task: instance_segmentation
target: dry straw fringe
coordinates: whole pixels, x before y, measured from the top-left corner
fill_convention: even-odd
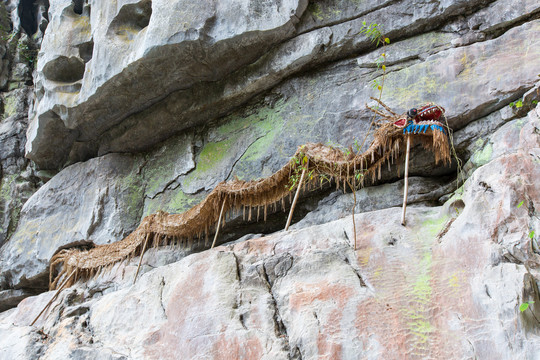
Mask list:
[[[148,236],[148,248],[170,243],[181,243],[189,248],[200,241],[202,234],[207,238],[218,222],[220,211],[223,207],[225,212],[234,211],[252,220],[252,209],[258,213],[263,206],[265,219],[268,206],[281,203],[285,207],[285,198],[290,197],[296,186],[291,186],[291,177],[300,174],[304,168],[309,176],[306,189],[318,187],[323,179],[329,181],[334,180],[339,187],[360,174],[360,181],[353,182],[363,184],[381,177],[381,167],[398,159],[401,155],[405,139],[402,129],[396,127],[392,124],[399,116],[386,116],[386,121],[378,126],[374,135],[374,139],[368,149],[362,154],[352,154],[326,145],[310,143],[300,146],[291,160],[279,170],[269,177],[252,181],[233,180],[219,183],[216,187],[202,202],[181,214],[169,214],[161,211],[145,217],[137,229],[122,240],[111,244],[97,246],[89,250],[71,249],[64,249],[55,254],[50,260],[50,290],[55,289],[62,278],[68,274],[75,273],[66,284],[67,288],[80,279],[88,279],[122,261],[130,259],[141,254],[146,237]],[[450,163],[450,151],[448,137],[440,131],[429,131],[412,136],[424,146],[435,154],[435,162]]]

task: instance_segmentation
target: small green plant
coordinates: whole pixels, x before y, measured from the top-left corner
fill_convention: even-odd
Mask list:
[[[375,23],[367,24],[365,20],[362,23],[362,28],[361,28],[359,33],[363,34],[370,38],[372,42],[376,42],[376,46],[379,46],[381,44],[389,44],[391,40],[387,37],[383,36],[382,32],[379,25]]]
[[[530,300],[532,301],[527,301],[520,304],[519,309],[521,313],[524,313],[528,308],[534,318],[539,324],[540,322],[540,321],[532,310],[530,306],[536,302],[534,301]]]
[[[380,45],[384,47],[390,43],[390,39],[388,37],[384,36],[380,26],[376,23],[372,23],[368,25],[366,21],[363,21],[359,34],[363,34],[369,38],[377,47]],[[363,183],[364,171],[356,170],[351,183],[350,178],[346,180],[352,191],[353,199],[353,205],[351,210],[352,214],[354,241],[354,250],[356,250],[357,246],[355,212],[357,201],[356,195],[357,185]],[[375,63],[378,69],[382,70],[382,76],[379,78],[375,78],[372,82],[372,88],[378,91],[378,99],[381,100],[386,74],[386,53],[383,51],[380,56],[376,59]],[[358,152],[362,149],[375,123],[375,117],[373,117],[362,143],[355,139],[353,148]]]
[[[518,109],[522,107],[523,107],[523,102],[521,99],[515,102],[511,102],[509,105],[511,108],[514,107]]]
[[[25,60],[32,66],[35,62],[37,55],[37,50],[35,49],[30,48],[27,43],[21,42],[20,41],[17,45],[18,50],[19,49],[21,57]]]
[[[323,186],[326,181],[329,184],[331,184],[332,179],[326,175],[322,174],[319,175],[320,182],[320,186]]]
[[[353,143],[353,147],[356,153],[360,152],[361,150],[361,145],[358,140],[358,139],[355,138]]]
[[[9,32],[0,31],[0,40],[8,45],[8,46],[13,43],[13,42],[18,40],[18,34],[17,32],[13,32],[9,33]]]
[[[515,102],[511,102],[509,105],[510,108],[514,108],[515,107],[517,109],[521,108],[525,105],[523,101],[523,99],[520,99]],[[531,103],[532,106],[534,106],[538,105],[538,100],[532,100]]]
[[[375,23],[367,24],[366,21],[362,21],[362,26],[359,33],[365,35],[370,39],[372,43],[376,43],[376,46],[382,45],[383,47],[390,44],[390,39],[383,35],[380,25]],[[375,63],[378,69],[381,69],[383,72],[381,79],[374,79],[372,83],[372,88],[379,91],[379,99],[380,99],[384,85],[384,81],[386,73],[386,53],[384,52],[376,59]]]
[[[294,167],[294,172],[289,178],[289,183],[288,185],[289,191],[293,190],[296,186],[302,185],[299,184],[301,177],[301,173],[305,170],[307,170],[308,162],[308,158],[304,153],[300,152],[297,157],[296,155],[291,159],[297,166]],[[307,173],[307,179],[311,180],[313,179],[314,169]]]
[[[529,232],[528,237],[532,240],[534,240],[535,235],[535,231],[533,230]],[[522,200],[517,206],[518,209],[522,207],[524,203],[524,200]]]
[[[362,183],[362,180],[366,174],[366,170],[356,170],[355,173],[354,178],[356,182],[361,183]]]
[[[534,304],[534,301],[527,301],[529,302],[525,302],[521,303],[520,307],[519,308],[520,312],[522,312],[522,313],[528,309],[530,305]]]
[[[390,39],[388,37],[384,36],[380,26],[376,23],[372,23],[368,25],[366,21],[363,21],[359,34],[363,34],[369,38],[372,43],[376,43],[376,47],[382,44],[383,48],[390,43]],[[386,52],[383,51],[379,57],[375,61],[377,68],[382,70],[382,76],[375,78],[372,82],[372,88],[378,91],[378,99],[381,100],[386,76],[386,63],[387,59]],[[355,141],[355,149],[362,149],[375,123],[375,114],[371,121],[370,125],[362,142]]]

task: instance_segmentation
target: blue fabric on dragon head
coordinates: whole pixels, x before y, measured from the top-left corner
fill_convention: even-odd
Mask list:
[[[406,117],[402,117],[393,124],[398,127],[403,127],[403,134],[418,134],[420,133],[425,134],[429,131],[437,132],[441,132],[446,135],[449,134],[442,123],[438,121],[445,111],[444,108],[438,105],[432,103],[430,104],[424,105],[418,109],[416,108],[412,108],[407,112]]]

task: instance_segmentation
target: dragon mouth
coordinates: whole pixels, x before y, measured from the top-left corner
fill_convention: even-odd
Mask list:
[[[436,120],[423,120],[415,122],[415,124],[419,125],[432,124],[443,125],[442,123]]]
[[[428,128],[432,129],[436,129],[444,132],[444,126],[439,120],[446,110],[442,107],[434,104],[428,104],[416,109],[412,109],[408,112],[410,113],[414,110],[415,117],[413,119],[412,116],[402,115],[398,120],[393,123],[397,128],[404,128],[404,132],[412,132],[416,133],[421,132],[425,132]]]
[[[396,126],[400,128],[404,127],[407,123],[407,119],[408,118],[405,117],[401,118],[392,124],[394,124]]]
[[[445,110],[441,107],[436,105],[429,104],[429,105],[422,106],[418,111],[418,113],[415,119],[416,122],[423,121],[437,121],[443,115]]]

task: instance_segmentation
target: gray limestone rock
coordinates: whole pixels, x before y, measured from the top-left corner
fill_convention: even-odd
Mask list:
[[[494,160],[477,171],[466,184],[462,196],[464,206],[459,213],[448,214],[447,209],[457,199],[452,199],[443,207],[414,207],[409,210],[407,228],[399,225],[400,209],[392,208],[360,214],[357,219],[357,250],[352,247],[351,216],[325,224],[254,239],[186,257],[178,262],[149,271],[132,287],[128,281],[118,279],[119,288],[101,296],[88,297],[84,287],[76,286],[60,296],[56,307],[37,323],[52,340],[42,352],[47,359],[89,349],[101,352],[114,348],[118,355],[136,359],[173,358],[176,354],[213,356],[224,351],[234,357],[285,359],[292,357],[312,358],[321,356],[353,358],[359,354],[376,359],[390,358],[408,354],[414,357],[450,356],[513,358],[534,356],[540,345],[536,336],[527,335],[518,313],[525,269],[522,263],[492,262],[492,256],[511,243],[494,243],[490,233],[504,229],[506,236],[521,234],[522,221],[507,229],[504,225],[514,203],[506,197],[515,199],[522,194],[518,179],[526,181],[538,174],[520,172],[522,176],[511,182],[515,168],[525,166],[532,160],[518,156],[519,151]],[[50,298],[50,293],[27,299],[15,310],[0,318],[0,324],[12,324],[20,331],[35,314],[26,314],[26,309],[38,309]],[[488,202],[476,187],[483,187],[481,179],[488,179],[491,187]],[[73,331],[80,332],[77,347],[70,346],[75,340]],[[523,141],[531,135],[523,133],[521,150],[529,149]],[[129,274],[136,269],[132,263],[124,271]],[[527,191],[538,191],[537,185],[531,184]],[[85,329],[92,329],[91,343]],[[529,259],[539,256],[527,250]],[[497,217],[502,205],[505,215]],[[5,333],[10,339],[18,333]],[[65,314],[58,320],[56,312]]]
[[[374,62],[379,51],[358,58],[339,61],[320,67],[318,71],[291,78],[226,117],[210,123],[204,128],[173,137],[165,144],[137,159],[142,190],[133,191],[144,198],[143,216],[159,210],[178,213],[186,210],[197,203],[219,182],[236,177],[247,180],[269,175],[284,165],[300,144],[311,141],[342,146],[355,143],[369,145],[368,131],[371,114],[364,107],[369,95],[370,80],[378,76]],[[455,127],[464,126],[479,116],[500,107],[533,84],[533,68],[517,69],[511,81],[489,77],[492,72],[500,73],[509,60],[504,57],[510,44],[513,52],[521,52],[529,33],[535,32],[538,21],[530,21],[503,34],[495,39],[457,48],[452,43],[460,33],[432,32],[388,45],[388,85],[382,97],[399,112],[428,99],[437,101],[447,108],[451,125]],[[143,126],[138,133],[145,138],[152,138],[159,130],[170,136],[171,130],[164,122],[178,122],[174,114],[208,117],[191,99],[206,101],[204,107],[215,114],[222,112],[225,108],[214,109],[207,95],[231,106],[246,97],[233,94],[253,94],[314,62],[327,61],[343,55],[352,48],[367,49],[370,41],[364,39],[354,46],[345,41],[356,20],[347,18],[344,22],[329,22],[330,26],[312,29],[276,46],[259,60],[216,82],[220,91],[215,92],[207,87],[194,91],[176,92],[144,112],[130,115],[141,119],[132,126]],[[60,247],[89,240],[98,243],[120,240],[141,218],[131,217],[125,221],[115,215],[117,210],[107,208],[99,212],[93,227],[107,228],[106,219],[115,218],[116,230],[99,232],[88,240],[87,231],[78,228],[82,220],[69,216],[69,227],[82,234],[74,236],[72,231],[48,248],[38,265],[39,271],[30,277],[45,273],[47,257]],[[74,47],[90,41],[83,32],[72,38],[73,43],[64,43],[58,36],[60,27],[66,21],[86,26],[87,6],[76,12],[73,3],[57,2],[51,12],[55,14],[64,9],[50,25],[51,38],[45,38],[40,59],[53,56],[46,41],[66,47],[59,64],[89,63]],[[71,152],[75,159],[87,152],[89,145],[98,142],[82,139],[80,131],[66,130],[62,118],[72,111],[58,106],[64,116],[55,110],[38,116],[47,125],[39,131],[49,131],[46,141],[54,160],[63,150],[63,145],[78,137]],[[400,205],[401,183],[395,183],[380,190],[365,190],[366,196],[360,194],[358,212]],[[432,166],[433,156],[414,148],[410,172],[412,176],[442,176],[452,174],[456,167]],[[126,4],[117,15],[89,15],[110,19],[112,28],[119,29],[118,22],[130,20],[136,7],[143,18],[136,18],[130,26],[141,27],[149,10],[147,2]],[[318,223],[350,213],[346,195],[336,203],[311,214],[304,222]],[[411,200],[435,202],[449,191],[446,183],[429,180],[416,188],[422,195]],[[107,151],[136,150],[127,143],[133,141],[131,125],[114,127],[114,132],[120,136]],[[107,167],[98,161],[66,169],[63,176],[79,178],[72,170],[85,167],[83,172],[108,173]],[[460,102],[462,89],[473,83],[483,95],[469,101],[477,109],[471,112],[469,103]],[[460,157],[475,152],[474,146],[465,151],[465,143],[471,144],[471,134],[460,139],[457,132],[456,145]],[[454,14],[457,8],[429,3],[429,7],[441,18]],[[37,225],[38,212],[29,211],[37,202],[31,201],[21,219]],[[62,203],[48,188],[43,192],[51,203],[57,204],[55,211],[66,216]],[[394,182],[400,178],[396,170],[385,171],[381,180]],[[380,8],[370,15],[377,19],[381,12],[398,11],[393,8]],[[407,20],[426,27],[425,19],[417,19],[420,13]],[[4,253],[13,253],[17,243],[27,236],[21,238],[5,248]],[[104,201],[112,195],[100,188],[96,193]],[[41,102],[41,79],[36,84],[37,104]],[[29,130],[29,137],[36,135],[39,127],[35,121]],[[253,85],[247,89],[230,85],[247,82]],[[487,119],[486,136],[496,127]],[[532,64],[538,59],[532,48],[528,55]],[[454,74],[447,65],[466,67]],[[400,29],[405,23],[394,23],[390,29]],[[42,61],[42,66],[55,66],[53,61]],[[462,54],[474,56],[464,63]],[[428,85],[447,82],[443,87]],[[152,6],[152,16],[157,16],[157,10]],[[487,55],[474,59],[481,51]],[[70,115],[74,125],[80,121]],[[42,233],[40,224],[34,230]],[[53,91],[56,97],[64,92]],[[102,104],[97,110],[108,108]],[[447,73],[438,73],[443,67]],[[124,137],[128,142],[117,141]],[[115,186],[117,179],[108,186]],[[522,36],[514,38],[518,31]],[[373,203],[374,193],[378,201]]]
[[[37,295],[38,291],[31,291],[20,289],[15,290],[11,289],[7,290],[0,290],[0,312],[5,311],[12,308],[17,306],[22,300],[30,296]],[[4,287],[8,284],[2,284],[2,287]]]
[[[4,2],[0,5],[0,123],[0,247],[14,234],[18,223],[20,211],[24,203],[35,191],[40,184],[39,180],[34,174],[34,166],[24,157],[28,120],[28,109],[33,97],[32,89],[29,85],[31,81],[32,62],[35,44],[26,34],[22,34],[13,29],[7,11],[11,5]]]
[[[107,151],[95,147],[101,141],[111,141],[110,136],[100,137],[105,131],[120,126],[126,117],[144,110],[174,91],[182,91],[202,82],[214,82],[226,75],[254,61],[274,45],[293,34],[299,17],[307,6],[307,1],[255,2],[240,0],[225,5],[217,1],[198,3],[183,1],[140,0],[98,5],[96,11],[92,11],[93,4],[84,5],[80,13],[76,12],[72,1],[66,0],[52,3],[50,10],[51,15],[48,34],[44,39],[38,61],[36,85],[38,98],[28,136],[27,155],[44,168],[58,168],[68,159],[76,160]],[[147,132],[136,148],[147,147],[186,127],[179,122],[175,128],[163,125],[153,129],[154,135]],[[44,135],[54,130],[69,136],[63,143],[54,145],[58,150],[52,153],[49,149],[52,142]],[[84,143],[86,147],[82,155],[77,153],[70,155],[75,141]],[[66,42],[66,33],[72,34]]]
[[[366,187],[356,192],[356,205],[354,208],[356,214],[394,207],[401,207],[403,200],[403,180],[396,181],[398,182],[374,186]],[[342,218],[351,214],[354,203],[354,199],[352,193],[344,194],[337,192],[332,194],[318,203],[316,209],[310,212],[300,221],[292,225],[291,228],[297,229],[324,223]],[[436,180],[429,178],[409,177],[409,191],[408,204],[425,203],[437,204],[439,199],[446,194],[452,192],[455,188],[455,183],[446,178]]]
[[[485,34],[489,35],[506,30],[513,25],[528,19],[532,18],[540,12],[540,5],[535,0],[529,0],[517,2],[512,2],[501,0],[499,0],[492,3],[487,7],[477,12],[468,19],[468,26],[473,30],[478,30]]]

